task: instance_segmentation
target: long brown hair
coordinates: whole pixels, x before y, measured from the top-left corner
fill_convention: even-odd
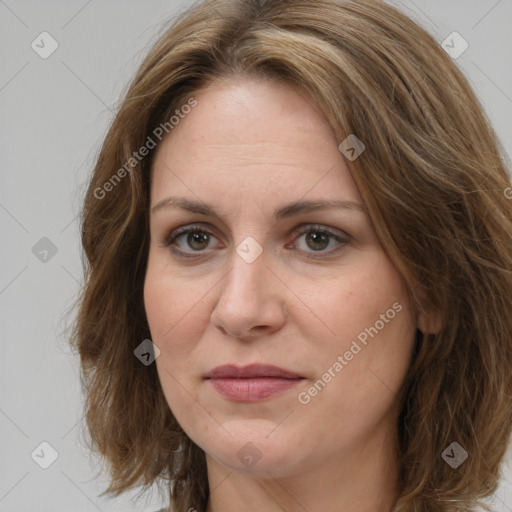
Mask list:
[[[159,143],[158,133],[171,134],[173,114],[194,101],[195,94],[218,77],[254,75],[285,81],[310,93],[330,123],[340,142],[353,133],[367,146],[362,155],[348,164],[384,249],[405,279],[417,309],[438,312],[443,322],[438,334],[419,333],[416,351],[400,394],[401,412],[396,432],[400,457],[400,497],[394,510],[402,512],[471,511],[496,489],[512,426],[512,203],[503,192],[510,186],[506,156],[479,102],[459,68],[428,33],[395,8],[377,0],[207,0],[187,11],[160,37],[136,73],[105,138],[83,203],[82,242],[86,258],[85,283],[70,343],[80,355],[90,447],[101,455],[110,468],[111,483],[105,492],[115,496],[137,485],[147,486],[165,479],[176,512],[205,509],[209,492],[204,454],[179,426],[165,400],[154,365],[144,366],[134,355],[134,349],[150,335],[143,303],[143,287],[148,251],[149,188],[153,149],[140,159],[141,148]],[[469,454],[459,470],[450,466],[441,455],[455,441]]]

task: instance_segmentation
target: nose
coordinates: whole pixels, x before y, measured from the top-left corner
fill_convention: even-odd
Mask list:
[[[233,251],[230,270],[221,281],[219,290],[219,296],[211,316],[212,325],[227,335],[248,341],[253,340],[261,336],[267,336],[279,330],[284,324],[286,317],[284,298],[284,287],[282,283],[269,266],[265,251],[255,260],[248,264],[237,252]]]

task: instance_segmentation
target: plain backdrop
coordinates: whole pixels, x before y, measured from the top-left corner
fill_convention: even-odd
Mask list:
[[[67,346],[62,317],[80,289],[82,272],[77,219],[84,187],[120,95],[161,28],[192,2],[183,1],[57,0],[0,0],[0,110],[1,122],[0,155],[1,168],[0,219],[2,246],[0,265],[0,308],[2,347],[0,362],[0,512],[105,512],[116,511],[133,512],[154,511],[164,504],[153,491],[136,504],[131,501],[134,492],[117,499],[98,498],[107,481],[98,463],[80,443],[82,403],[77,362]],[[459,33],[470,47],[456,59],[481,100],[508,154],[512,156],[512,0],[402,0],[393,2],[426,28],[440,44],[454,31]],[[492,500],[498,512],[512,512],[512,470],[506,466],[500,489]],[[41,58],[56,45],[57,49],[48,58]],[[40,466],[51,463],[47,469]]]

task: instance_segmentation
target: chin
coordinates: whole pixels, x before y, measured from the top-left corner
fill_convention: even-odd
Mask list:
[[[304,455],[298,452],[299,442],[293,442],[294,436],[284,428],[278,433],[275,424],[259,419],[253,420],[239,420],[223,423],[224,428],[232,435],[230,436],[219,427],[223,432],[219,438],[201,439],[199,444],[205,453],[230,470],[243,473],[247,473],[264,478],[288,476],[298,471],[300,465]]]

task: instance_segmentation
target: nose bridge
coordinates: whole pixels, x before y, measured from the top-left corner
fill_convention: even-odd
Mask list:
[[[282,305],[274,294],[276,290],[269,281],[274,277],[267,267],[268,263],[268,256],[260,245],[254,240],[245,239],[231,252],[229,265],[230,270],[223,280],[218,298],[212,313],[212,323],[224,332],[237,337],[250,337],[259,332],[267,332],[276,330],[283,324],[285,316]],[[258,330],[252,329],[258,326]]]
[[[258,294],[263,286],[266,279],[265,275],[268,270],[266,269],[267,255],[264,251],[262,246],[252,237],[245,237],[235,248],[231,256],[230,266],[231,270],[228,275],[225,291],[230,293],[254,296]]]
[[[249,200],[243,209],[240,203],[239,215],[235,221],[234,230],[235,240],[234,249],[230,257],[229,265],[231,269],[227,277],[229,282],[228,288],[236,292],[243,292],[251,287],[255,293],[258,283],[262,283],[263,276],[267,271],[265,264],[268,262],[268,251],[263,249],[266,242],[265,224],[266,220],[265,213],[260,204]]]

